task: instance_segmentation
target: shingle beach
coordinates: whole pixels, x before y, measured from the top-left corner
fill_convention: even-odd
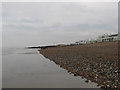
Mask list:
[[[81,78],[85,78],[88,79],[84,82],[89,82],[89,80],[96,83],[102,88],[112,88],[116,89],[120,88],[120,80],[119,73],[118,56],[118,42],[116,41],[112,41],[114,42],[105,42],[90,44],[81,45],[67,46],[62,46],[52,47],[44,49],[39,50],[42,55],[47,58],[53,61],[62,68],[66,69],[68,72],[74,74],[74,76],[81,76]]]

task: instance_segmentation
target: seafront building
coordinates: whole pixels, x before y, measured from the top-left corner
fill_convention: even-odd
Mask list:
[[[99,37],[98,36],[97,42],[105,42],[114,41],[118,40],[118,34],[113,34],[111,35],[105,34],[103,35]]]
[[[97,37],[99,38],[88,40],[83,40],[75,42],[75,44],[86,44],[90,43],[103,42],[107,42],[120,40],[118,38],[118,34],[114,34],[108,35],[109,34],[104,34],[104,35]]]

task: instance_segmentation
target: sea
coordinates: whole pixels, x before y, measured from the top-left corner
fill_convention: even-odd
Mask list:
[[[67,72],[68,71],[60,67],[60,66],[55,64],[54,62],[49,60],[39,53],[38,49],[27,49],[23,47],[7,47],[3,48],[2,49],[2,88],[101,88],[96,86],[98,85],[97,84],[90,81],[91,82],[86,83],[85,80],[87,79],[83,79],[79,76],[74,76],[74,75]]]

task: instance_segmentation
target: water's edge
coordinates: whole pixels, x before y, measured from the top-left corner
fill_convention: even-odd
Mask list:
[[[3,60],[2,75],[3,75],[2,86],[4,88],[98,88],[96,84],[96,83],[89,82],[91,83],[85,83],[85,80],[80,78],[81,77],[76,77],[71,74],[70,74],[65,70],[61,68],[53,62],[52,62],[39,53],[37,49],[12,49],[12,51],[8,50],[5,51],[7,52],[4,52],[2,56],[3,56]]]

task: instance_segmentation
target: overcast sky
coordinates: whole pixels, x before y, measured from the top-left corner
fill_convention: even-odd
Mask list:
[[[14,47],[19,46],[24,47],[29,46],[46,45],[50,44],[67,43],[71,43],[80,40],[85,39],[94,38],[102,34],[106,33],[110,34],[114,33],[118,33],[118,3],[109,2],[107,3],[87,3],[79,2],[73,3],[66,2],[68,3],[62,2],[64,3],[47,3],[49,2],[43,3],[42,2],[36,3],[28,3],[23,2],[25,3],[3,3],[3,12],[2,10],[3,16],[3,46],[6,47]]]

